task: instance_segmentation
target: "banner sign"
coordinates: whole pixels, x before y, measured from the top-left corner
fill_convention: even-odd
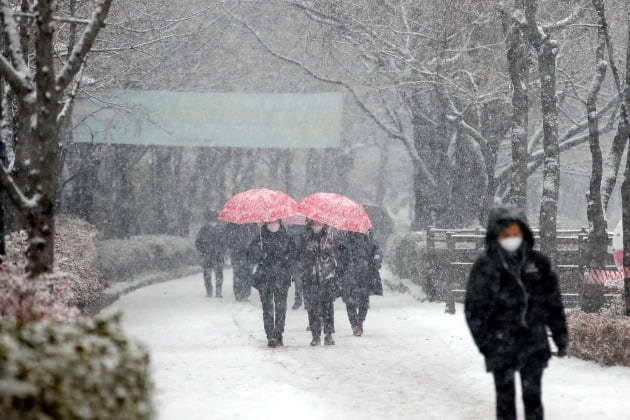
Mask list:
[[[330,148],[339,146],[341,129],[342,93],[315,93],[295,94],[199,93],[128,90],[110,90],[99,93],[98,98],[78,100],[73,110],[74,138],[75,142],[144,145],[211,147],[277,148]]]
[[[584,275],[584,284],[592,284],[601,285],[613,289],[623,290],[624,286],[624,275],[623,271],[611,270],[601,270],[586,268]],[[630,267],[626,268],[626,270],[630,276]]]

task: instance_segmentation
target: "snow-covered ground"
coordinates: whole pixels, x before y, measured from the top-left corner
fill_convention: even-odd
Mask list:
[[[494,415],[494,397],[491,376],[485,372],[482,358],[475,349],[466,327],[460,305],[456,316],[445,315],[442,304],[420,303],[409,296],[390,292],[385,298],[373,298],[363,337],[352,337],[343,302],[336,301],[336,346],[311,348],[305,310],[289,310],[283,348],[270,349],[266,347],[259,300],[255,290],[249,303],[236,303],[231,292],[231,273],[228,269],[224,289],[225,299],[205,298],[201,275],[186,277],[139,290],[122,298],[107,312],[123,310],[125,328],[132,336],[145,343],[151,351],[155,380],[157,384],[156,401],[160,420],[230,419],[491,419]],[[630,368],[603,368],[592,363],[570,358],[552,360],[544,375],[543,392],[547,419],[628,419],[630,411]]]

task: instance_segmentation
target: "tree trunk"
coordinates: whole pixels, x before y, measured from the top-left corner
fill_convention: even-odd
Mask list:
[[[556,103],[556,41],[546,40],[539,51],[538,59],[541,84],[541,105],[543,116],[543,148],[545,155],[543,170],[543,190],[540,213],[541,251],[553,259],[556,254],[557,218],[557,212],[560,178],[560,154],[558,140],[558,119]]]
[[[624,293],[625,315],[630,317],[630,153],[627,153],[626,162],[626,166],[624,176],[624,181],[621,188],[622,210],[623,237],[624,255],[624,270],[625,274],[624,283]],[[626,54],[626,87],[623,100],[626,110],[630,109],[630,38],[628,38]],[[627,11],[627,26],[628,36],[630,36],[630,8]]]
[[[605,164],[602,188],[602,201],[604,209],[607,213],[610,200],[617,181],[617,177],[619,172],[624,151],[628,142],[629,132],[628,128],[622,117],[618,123],[618,127],[612,143],[610,151]]]
[[[57,116],[60,110],[55,73],[54,49],[53,44],[54,40],[53,11],[53,1],[39,0],[38,5],[38,36],[36,44],[36,83],[38,95],[37,100],[37,118],[36,131],[33,136],[34,142],[32,152],[34,159],[31,163],[32,169],[28,174],[30,190],[36,194],[36,205],[32,208],[28,217],[30,228],[28,232],[27,265],[26,269],[31,275],[35,275],[46,272],[52,272],[54,257],[54,234],[55,230],[54,207],[57,173],[57,163],[59,144],[59,130],[57,122]]]
[[[504,10],[502,14],[503,32],[506,38],[508,69],[512,87],[512,121],[511,136],[512,168],[511,185],[509,197],[512,205],[527,210],[527,160],[528,152],[527,148],[528,140],[528,111],[529,107],[528,98],[528,73],[529,67],[528,48],[521,31],[512,21],[508,13]]]
[[[587,267],[599,269],[604,269],[608,258],[608,240],[607,225],[602,204],[601,189],[602,183],[603,161],[599,140],[599,129],[598,120],[595,116],[597,111],[597,100],[607,69],[607,63],[604,59],[605,39],[601,22],[604,16],[600,16],[599,22],[600,26],[598,33],[598,46],[596,52],[596,71],[590,88],[586,106],[589,130],[589,143],[592,160],[592,169],[589,190],[587,197],[587,217],[589,224],[589,233],[585,249],[584,262]],[[598,285],[584,285],[582,290],[581,307],[585,312],[597,312],[603,303],[604,288]]]
[[[387,180],[388,180],[388,175],[387,171],[389,162],[389,152],[386,141],[378,145],[379,149],[379,163],[377,175],[376,186],[374,193],[374,202],[382,207],[386,206],[385,205]]]

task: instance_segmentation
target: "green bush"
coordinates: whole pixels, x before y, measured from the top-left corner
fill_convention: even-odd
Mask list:
[[[107,318],[87,318],[68,323],[57,323],[45,320],[23,324],[0,318],[0,417],[7,420],[82,419],[120,419],[131,420],[152,418],[153,412],[150,396],[153,387],[149,377],[149,356],[144,348],[127,340],[121,328],[118,315]]]
[[[407,278],[422,286],[424,276],[425,278],[426,236],[424,232],[410,232],[408,233],[401,233],[392,235],[388,242],[388,251],[387,262],[394,274],[401,278]]]
[[[141,273],[170,270],[185,266],[198,264],[198,258],[194,243],[190,238],[164,235],[142,235],[124,239],[116,239],[97,242],[98,265],[105,278],[112,282],[129,279]]]

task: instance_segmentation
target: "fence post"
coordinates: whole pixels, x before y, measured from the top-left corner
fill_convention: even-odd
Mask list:
[[[445,312],[449,314],[456,314],[455,297],[453,291],[453,280],[454,270],[451,264],[453,262],[455,251],[455,243],[452,237],[453,233],[448,231],[446,234],[447,249],[448,249],[447,255],[448,261],[445,263],[448,265],[447,272],[445,299],[446,305]]]

